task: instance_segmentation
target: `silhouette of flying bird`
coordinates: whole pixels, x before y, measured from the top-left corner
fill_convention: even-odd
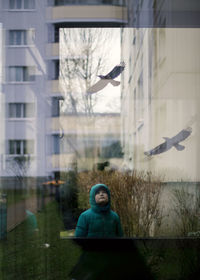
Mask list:
[[[97,76],[101,79],[99,81],[92,86],[87,90],[87,94],[92,94],[97,92],[101,90],[105,87],[110,83],[114,86],[118,86],[120,83],[121,82],[113,80],[120,75],[124,69],[125,68],[125,64],[126,63],[122,62],[120,64],[115,66],[108,74],[104,75],[99,75]]]
[[[98,75],[98,77],[100,77],[102,79],[113,79],[117,77],[121,74],[125,67],[125,63],[123,62],[119,63],[121,64],[115,66],[108,74],[104,75]]]
[[[181,151],[185,149],[185,146],[179,144],[179,142],[181,142],[183,141],[190,136],[192,132],[192,128],[191,127],[187,127],[179,132],[178,134],[171,138],[165,137],[162,138],[165,139],[165,142],[162,143],[151,150],[143,153],[146,154],[144,155],[150,156],[159,154],[167,151],[173,147],[174,147],[179,151]]]

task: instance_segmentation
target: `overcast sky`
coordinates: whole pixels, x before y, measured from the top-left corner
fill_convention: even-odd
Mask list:
[[[101,34],[105,32],[105,36],[104,35],[103,39],[102,49],[100,44],[99,46],[103,53],[105,53],[104,60],[106,57],[106,65],[102,65],[106,68],[97,75],[104,75],[111,71],[115,66],[121,62],[121,57],[120,34],[120,28],[110,28],[112,29],[107,28],[101,29],[103,28],[95,28],[95,33]],[[102,113],[111,112],[116,113],[120,112],[120,94],[121,86],[114,87],[109,83],[105,88],[98,92],[93,94],[91,98],[97,98],[97,102],[93,108],[93,111]],[[73,32],[71,37],[60,41],[65,43],[60,47],[60,59],[65,59],[68,55],[67,45],[75,46],[76,51],[77,55],[84,45],[80,42],[72,42],[73,40],[76,41],[77,36],[76,35],[80,29],[78,28],[74,28],[69,32]],[[99,49],[94,50],[94,57],[96,52],[98,57],[99,53]],[[60,37],[65,36],[63,31],[60,32]],[[115,79],[120,81],[121,75]],[[99,79],[97,76],[96,83]],[[109,31],[109,36],[107,35]],[[79,45],[82,44],[82,47]],[[106,37],[106,41],[104,41]],[[98,42],[101,44],[102,42]]]
[[[120,112],[120,95],[121,85],[117,86],[119,87],[114,87],[110,84],[103,89],[103,90],[98,93],[96,93],[100,98],[100,99],[94,109],[95,111],[102,112]],[[113,44],[111,54],[108,61],[107,66],[108,64],[108,72],[116,65],[120,63],[121,61],[121,57],[120,36],[120,28],[113,28],[113,38],[112,42]],[[121,75],[116,78],[116,80],[120,81],[121,77]],[[99,73],[102,74],[108,74],[106,73]]]

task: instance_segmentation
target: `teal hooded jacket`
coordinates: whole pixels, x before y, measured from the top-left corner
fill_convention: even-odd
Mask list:
[[[109,238],[122,237],[123,233],[120,221],[118,214],[110,209],[110,192],[107,186],[103,184],[96,184],[91,188],[90,193],[90,204],[91,208],[83,212],[80,216],[78,220],[75,232],[75,237],[90,237],[105,238]],[[107,192],[109,201],[105,206],[100,206],[96,203],[95,198],[96,192],[101,188],[105,188],[106,192]]]

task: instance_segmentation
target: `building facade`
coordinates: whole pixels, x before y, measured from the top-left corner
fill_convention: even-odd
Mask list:
[[[24,176],[51,176],[60,169],[60,165],[52,164],[55,157],[61,128],[59,123],[56,129],[54,122],[60,123],[60,104],[63,99],[63,92],[59,86],[60,62],[60,29],[79,27],[131,27],[122,31],[121,37],[122,59],[126,64],[126,70],[123,74],[121,105],[122,103],[121,120],[121,141],[124,153],[124,165],[130,169],[160,170],[160,166],[164,171],[160,171],[170,180],[186,177],[196,181],[198,172],[198,114],[199,64],[197,47],[199,43],[199,29],[170,29],[165,27],[182,27],[183,21],[188,28],[192,20],[182,21],[183,16],[197,16],[199,6],[197,1],[190,1],[190,5],[184,0],[180,8],[180,1],[151,1],[97,0],[77,1],[63,0],[0,0],[0,21],[2,25],[2,74],[1,101],[4,109],[1,113],[2,136],[0,172],[1,176],[15,176],[20,166],[19,157],[23,162]],[[161,137],[172,137],[184,128],[192,125],[192,135],[185,140],[190,148],[186,147],[183,151],[177,151],[177,157],[174,153],[174,147],[165,153],[150,157],[144,154],[164,141]],[[191,161],[191,166],[186,165],[189,157]],[[176,176],[179,169],[180,176]],[[156,29],[151,27],[161,27]]]
[[[199,86],[200,68],[198,50],[198,46],[200,42],[200,33],[199,29],[193,28],[189,29],[165,28],[145,28],[143,29],[129,29],[124,31],[122,35],[124,44],[122,55],[129,66],[128,72],[125,73],[124,83],[122,97],[122,126],[124,130],[123,134],[123,147],[125,155],[124,161],[126,166],[131,169],[151,171],[158,174],[163,180],[170,181],[191,181],[196,182],[200,180],[198,171],[199,159],[199,150],[198,146],[199,138]],[[183,146],[170,145],[170,140],[177,135],[178,138],[185,128],[191,132],[187,138],[179,138],[180,142],[173,143]],[[130,51],[127,53],[126,45],[129,45]]]
[[[2,137],[4,145],[1,150],[1,157],[0,172],[1,176],[15,176],[23,161],[24,172],[23,176],[35,176],[39,177],[52,176],[59,170],[60,166],[55,164],[54,158],[58,148],[54,144],[60,132],[60,127],[54,127],[55,119],[60,116],[59,107],[59,103],[63,98],[62,94],[59,88],[59,32],[60,28],[74,27],[119,27],[124,26],[127,22],[127,12],[125,3],[121,0],[105,1],[93,1],[35,0],[0,0],[0,21],[2,24],[2,39],[1,44],[3,47],[4,59],[0,61],[3,63],[2,90],[1,95],[4,96],[5,120],[1,127],[3,128]],[[66,118],[66,122],[72,121]]]

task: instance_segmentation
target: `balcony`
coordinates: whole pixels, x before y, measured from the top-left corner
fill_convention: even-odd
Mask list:
[[[81,22],[86,22],[97,23],[121,25],[122,24],[127,23],[127,8],[124,6],[108,5],[100,5],[97,7],[98,6],[90,4],[92,5],[68,5],[49,7],[47,8],[47,12],[46,16],[48,21],[54,23],[65,23],[76,22],[74,23]]]

